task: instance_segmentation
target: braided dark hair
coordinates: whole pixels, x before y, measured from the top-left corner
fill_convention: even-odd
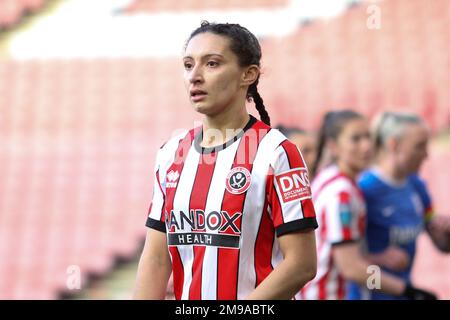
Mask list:
[[[262,54],[260,45],[256,37],[247,29],[238,24],[218,23],[211,23],[207,21],[202,21],[201,26],[194,30],[189,37],[187,41],[186,46],[193,37],[199,34],[207,32],[213,33],[213,34],[225,36],[231,40],[230,48],[234,54],[235,53],[238,58],[239,65],[242,67],[253,65],[257,65],[259,67]],[[257,87],[259,80],[259,75],[255,82],[250,85],[247,92],[247,100],[254,102],[261,119],[265,123],[270,126],[270,118],[265,108],[263,100],[258,91]]]
[[[328,139],[337,139],[348,122],[355,119],[360,119],[364,117],[360,114],[351,110],[341,110],[339,111],[331,111],[326,113],[323,119],[322,124],[320,128],[319,133],[317,152],[315,161],[312,166],[311,171],[311,176],[316,176],[319,165],[322,159],[324,149]]]

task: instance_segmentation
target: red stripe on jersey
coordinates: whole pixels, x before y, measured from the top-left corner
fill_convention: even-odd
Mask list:
[[[294,144],[288,140],[284,140],[281,144],[281,145],[284,149],[289,162],[289,163],[291,169],[296,168],[304,168],[306,167],[301,156],[299,151],[295,144]]]
[[[306,200],[301,200],[303,214],[304,218],[315,218],[316,216],[315,210],[312,199],[304,199]]]
[[[217,259],[217,299],[222,300],[237,299],[237,287],[239,267],[239,250],[226,248],[218,248]],[[265,135],[270,129],[267,125],[258,120],[252,127],[247,130],[240,140],[232,168],[239,167],[244,167],[251,173],[256,152],[260,142]],[[226,190],[222,201],[222,210],[227,211],[231,216],[238,212],[243,212],[245,199],[247,192],[239,194],[232,194]],[[236,225],[241,231],[242,216],[235,220]],[[233,234],[233,230],[229,228],[223,232]]]
[[[197,210],[204,210],[206,206],[207,197],[215,167],[216,162],[215,159],[218,153],[213,153],[205,155],[201,155],[200,162],[198,166],[191,194],[189,208]],[[201,300],[202,276],[203,261],[205,250],[205,246],[198,246],[194,245],[194,259],[192,269],[192,280],[190,288],[189,297],[190,300]],[[205,230],[199,230],[199,232],[205,232]],[[208,160],[204,158],[208,156]]]
[[[347,192],[340,192],[339,197],[340,202],[344,204],[349,204],[350,202],[350,194]]]
[[[339,274],[338,277],[338,281],[337,298],[339,300],[344,300],[345,298],[346,293],[345,286],[345,281],[343,277]]]
[[[269,187],[272,186],[268,191],[269,193],[269,199],[275,200],[271,203],[270,203],[272,210],[272,212],[282,212],[282,206],[278,197],[275,185],[274,178],[274,170],[271,165],[270,167],[269,165],[268,179],[267,177],[267,184]],[[274,226],[279,226],[283,224],[284,223],[284,219],[283,214],[277,214],[273,215],[272,213],[272,219],[273,219]]]
[[[320,252],[324,244],[326,243],[327,239],[327,235],[328,229],[327,231],[326,214],[326,210],[324,207],[321,214],[321,221],[322,227],[320,230],[320,235],[319,233],[320,238],[320,242],[318,248],[318,252]]]
[[[200,128],[196,128],[189,131],[184,138],[180,141],[177,149],[175,155],[174,163],[167,169],[167,172],[173,171],[174,172],[178,172],[178,175],[181,176],[182,172],[189,148],[191,147],[193,139],[195,134]],[[177,190],[177,187],[173,188],[166,188],[166,210],[169,215],[168,218],[170,222],[170,214],[173,209],[173,202],[175,194]]]
[[[296,146],[296,145],[289,141],[290,140],[286,140],[281,143],[281,145],[285,151],[291,169],[296,168],[307,168],[304,162],[300,152]],[[304,218],[315,218],[316,216],[314,207],[312,199],[305,199],[301,201],[302,209],[302,213]]]
[[[342,228],[343,238],[344,241],[347,241],[352,239],[352,233],[351,226],[342,224]],[[350,206],[350,194],[347,192],[340,192],[339,195],[339,199],[340,205]],[[350,212],[347,213],[350,214]]]
[[[190,130],[182,140],[180,140],[177,150],[176,150],[174,163],[169,167],[168,172],[172,170],[179,173],[180,177],[184,166],[184,163],[189,149],[192,144],[193,139],[195,134],[200,128],[196,128],[191,130]],[[169,248],[172,258],[173,279],[174,287],[175,299],[180,300],[181,299],[183,287],[184,277],[184,271],[182,261],[177,248],[170,246]],[[168,218],[170,222],[170,215],[173,208],[173,202],[177,187],[173,188],[166,188],[166,200],[165,204],[167,213],[169,214]]]
[[[172,259],[173,281],[175,299],[180,300],[182,296],[182,292],[184,280],[184,271],[182,261],[179,253],[177,247],[174,246],[170,246],[169,249]]]
[[[326,241],[327,237],[326,211],[325,207],[320,214],[321,218],[321,226],[319,236],[320,241],[318,241],[318,244],[317,251],[320,255],[320,253]],[[323,281],[322,278],[317,281],[317,285],[319,288],[319,296],[321,295],[320,290],[320,284],[322,280],[323,291],[322,294],[326,296],[326,293],[325,288],[328,276],[329,270],[325,275],[326,277]],[[300,297],[301,295],[302,299],[306,296],[306,292],[308,291],[310,287],[314,286],[315,284],[314,282],[310,282],[305,286],[304,286],[300,292]]]
[[[321,240],[318,247],[318,252],[320,253],[325,242],[326,242],[327,236],[326,212],[325,208],[322,210],[321,217],[322,227],[320,231],[320,238]],[[326,284],[328,279],[328,275],[330,271],[329,267],[325,275],[318,281],[319,293],[319,299],[323,300],[326,299]]]
[[[314,194],[314,198],[317,198],[323,189],[331,183],[341,177],[345,177],[346,176],[341,173],[340,172],[335,175],[324,181],[316,191]]]
[[[326,300],[327,298],[327,287],[329,276],[331,271],[332,263],[332,257],[330,257],[329,262],[327,267],[327,271],[324,275],[318,282],[318,287],[319,291],[318,300]]]
[[[269,275],[273,268],[271,261],[275,234],[273,224],[267,209],[264,209],[261,219],[256,240],[254,251],[254,261],[256,276],[256,287]],[[267,198],[266,200],[263,208],[267,208]]]

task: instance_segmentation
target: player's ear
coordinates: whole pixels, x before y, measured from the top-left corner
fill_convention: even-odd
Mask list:
[[[256,65],[251,65],[243,69],[241,81],[242,86],[249,86],[257,80],[260,73],[260,68]]]
[[[394,153],[398,150],[399,144],[399,140],[397,138],[393,137],[390,137],[386,140],[385,145],[387,150]]]

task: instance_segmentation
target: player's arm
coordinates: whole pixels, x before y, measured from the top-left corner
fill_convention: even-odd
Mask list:
[[[442,252],[446,253],[450,253],[450,217],[441,215],[434,215],[426,224],[426,230],[432,240],[433,244]]]
[[[315,237],[313,229],[298,231],[282,235],[278,238],[280,246],[284,259],[260,284],[246,299],[258,300],[267,299],[290,299],[308,282],[314,278],[316,274],[317,264]]]
[[[317,265],[315,238],[314,229],[318,227],[312,202],[307,171],[300,152],[296,146],[286,139],[274,151],[267,178],[266,189],[266,195],[271,211],[271,217],[278,239],[283,259],[247,298],[248,299],[290,299],[309,281],[315,277]],[[301,178],[305,185],[295,187],[286,191],[281,182],[281,178],[289,180],[293,183]]]
[[[172,269],[172,265],[167,246],[166,237],[165,233],[150,228],[148,229],[144,248],[138,266],[137,276],[133,299],[157,299],[162,300],[166,297],[167,286]]]
[[[409,255],[406,251],[399,247],[395,246],[390,246],[381,252],[377,253],[368,253],[364,254],[364,258],[371,264],[381,266],[394,271],[400,271],[404,270],[408,267],[410,263],[410,259]]]
[[[363,235],[358,222],[361,217],[357,215],[357,208],[352,206],[351,195],[350,190],[343,189],[334,197],[328,199],[326,210],[326,222],[329,227],[327,230],[327,239],[332,245],[332,258],[340,272],[346,280],[353,281],[363,287],[367,287],[367,282],[368,278],[373,276],[368,267],[372,264],[365,258],[361,252],[360,240]],[[380,270],[379,279],[374,284],[380,284],[378,288],[372,288],[387,294],[398,296],[404,296],[411,299],[434,299],[434,295],[420,289],[415,288],[401,279],[391,275],[386,272]]]
[[[360,246],[358,242],[348,242],[350,243],[334,244],[332,253],[333,258],[339,270],[346,280],[354,281],[363,287],[367,287],[367,278],[373,274],[368,272],[370,265],[368,261],[364,259],[360,253]],[[433,294],[420,289],[415,288],[409,284],[400,279],[380,270],[379,288],[372,288],[387,294],[398,296],[404,296],[410,299],[418,300],[429,299],[437,299]]]
[[[351,242],[347,243],[333,245],[332,254],[334,260],[339,270],[345,279],[353,281],[364,287],[367,285],[367,278],[371,275],[368,271],[370,264],[366,259],[364,259],[360,253],[360,246],[358,242]],[[400,296],[405,291],[405,284],[403,281],[383,272],[381,274],[381,291],[388,294]]]
[[[157,154],[154,172],[153,196],[146,225],[148,229],[145,243],[138,267],[136,283],[133,298],[136,299],[164,299],[166,295],[167,285],[172,269],[171,261],[167,246],[166,229],[164,216],[165,192],[165,176],[161,173],[165,172],[163,164],[163,153],[161,148]]]
[[[450,217],[442,215],[443,214],[437,215],[434,212],[432,200],[426,184],[421,178],[416,175],[411,177],[411,181],[415,187],[425,208],[424,217],[425,228],[432,241],[436,248],[442,252],[446,253],[450,253]]]

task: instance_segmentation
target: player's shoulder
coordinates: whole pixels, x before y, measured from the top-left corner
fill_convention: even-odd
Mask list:
[[[366,200],[367,201],[372,200],[379,199],[379,197],[392,191],[390,186],[383,181],[379,176],[379,175],[373,167],[362,172],[358,178],[357,182],[359,187],[364,195]]]
[[[278,129],[272,128],[267,134],[268,140],[271,140],[271,146],[273,153],[274,159],[276,159],[283,155],[293,156],[297,156],[299,153],[297,146],[291,141],[282,133]]]
[[[417,192],[425,205],[426,206],[430,206],[432,201],[431,198],[430,193],[427,186],[426,181],[416,174],[411,174],[413,175],[408,176],[408,181],[413,190]]]
[[[267,150],[268,152],[264,154],[270,155],[270,161],[271,165],[275,170],[277,172],[282,172],[292,170],[305,170],[307,175],[308,168],[300,151],[296,144],[291,141],[284,135],[276,129],[272,129],[274,130],[273,136],[276,137],[277,142],[273,144],[271,150]]]
[[[360,188],[365,189],[370,189],[379,185],[380,185],[380,181],[375,173],[373,169],[367,169],[360,174],[357,180],[357,182]]]
[[[278,129],[272,128],[268,126],[259,120],[258,120],[257,124],[260,124],[260,129],[267,131],[262,141],[259,143],[258,148],[259,152],[262,152],[270,158],[272,165],[285,151],[283,147],[287,140],[288,140],[286,136],[279,131]]]
[[[265,143],[269,145],[271,149],[276,150],[281,150],[282,146],[283,143],[289,139],[282,133],[278,129],[269,127],[266,125],[263,129],[263,130],[267,130],[267,134],[264,138],[267,142]]]
[[[313,180],[312,185],[312,190],[314,195],[314,193],[318,194],[322,192],[330,193],[334,194],[338,194],[343,192],[352,193],[355,188],[355,184],[346,176],[342,173],[336,165],[331,165],[326,167],[319,171],[317,175]]]
[[[189,129],[183,129],[176,132],[168,139],[162,144],[157,152],[157,156],[156,161],[161,164],[169,162],[174,156],[178,148],[184,139],[188,137],[193,135],[195,131],[195,127],[194,129],[187,130]]]
[[[427,188],[426,182],[421,177],[416,174],[411,174],[413,175],[408,176],[408,182],[412,184],[415,187],[419,189],[426,190]]]

